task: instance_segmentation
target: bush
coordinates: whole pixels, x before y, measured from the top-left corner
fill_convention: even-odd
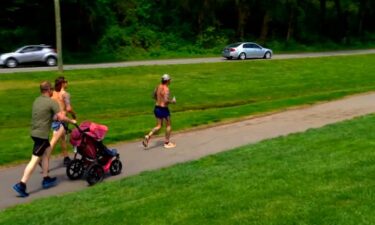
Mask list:
[[[215,28],[210,26],[211,27],[207,27],[203,33],[197,37],[196,45],[197,45],[205,49],[216,48],[217,46],[221,46],[221,48],[227,44],[229,40],[228,39],[223,33],[218,32]]]
[[[33,44],[39,44],[40,42],[37,37],[37,33],[36,31],[29,28],[21,27],[17,27],[19,28],[11,29],[0,29],[0,52],[5,52],[14,51],[15,49],[20,47],[24,45]],[[18,43],[18,45],[14,47],[14,43]]]

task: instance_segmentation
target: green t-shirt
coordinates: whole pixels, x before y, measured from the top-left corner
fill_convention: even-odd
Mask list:
[[[57,102],[46,96],[41,95],[35,99],[32,109],[32,119],[31,136],[43,139],[48,139],[52,121],[55,114],[59,112],[59,107],[57,103]]]

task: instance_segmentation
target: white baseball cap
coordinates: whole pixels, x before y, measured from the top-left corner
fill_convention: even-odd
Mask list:
[[[167,81],[171,79],[169,75],[168,74],[164,74],[162,77],[162,81]]]

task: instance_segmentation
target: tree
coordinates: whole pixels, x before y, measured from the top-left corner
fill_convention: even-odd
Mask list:
[[[337,15],[338,31],[338,39],[342,41],[342,42],[346,42],[347,34],[347,14],[343,12],[343,10],[341,6],[341,1],[339,0],[334,0]]]
[[[240,38],[240,39],[244,39],[245,33],[245,29],[246,25],[248,22],[248,18],[250,14],[250,8],[249,1],[243,0],[236,0],[235,3],[237,9],[238,17],[238,23],[237,32]]]
[[[320,0],[320,11],[319,15],[320,25],[320,34],[325,35],[326,33],[326,0]]]

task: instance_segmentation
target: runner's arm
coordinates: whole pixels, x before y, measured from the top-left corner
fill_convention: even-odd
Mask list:
[[[70,95],[69,93],[65,93],[63,96],[64,102],[66,107],[66,111],[72,115],[73,119],[76,119],[76,114],[73,110],[72,105],[71,107]]]
[[[173,99],[170,99],[170,94],[169,89],[166,89],[164,93],[164,101],[168,104],[172,103],[176,103],[177,102]]]
[[[55,120],[62,121],[74,124],[75,124],[78,122],[74,119],[69,119],[71,118],[67,117],[65,112],[63,111],[59,111],[61,112],[58,112],[54,115],[53,120]]]

